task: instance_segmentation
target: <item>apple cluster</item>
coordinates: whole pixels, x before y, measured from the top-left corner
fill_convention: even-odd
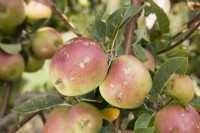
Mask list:
[[[11,81],[17,80],[21,76],[22,72],[35,72],[41,69],[46,59],[51,59],[54,53],[59,46],[63,44],[63,40],[61,35],[56,29],[47,26],[43,26],[38,28],[31,36],[28,41],[31,44],[27,47],[23,47],[23,51],[25,51],[26,55],[25,57],[22,53],[15,54],[11,54],[4,50],[0,48],[0,61],[1,59],[0,66],[1,66],[0,73],[0,80]],[[32,0],[27,2],[27,3],[23,0],[12,1],[8,0],[0,0],[0,34],[4,36],[11,36],[16,33],[17,28],[23,23],[28,23],[29,25],[33,25],[42,19],[46,19],[46,20],[50,19],[51,15],[52,15],[52,11],[48,4],[45,0]],[[15,21],[12,20],[15,18]]]

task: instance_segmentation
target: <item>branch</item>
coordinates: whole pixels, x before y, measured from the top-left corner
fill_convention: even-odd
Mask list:
[[[176,47],[186,40],[187,39],[197,30],[200,25],[200,20],[187,35],[184,35],[186,36],[174,44],[159,52],[156,54],[160,54],[168,51]]]
[[[23,120],[22,120],[13,127],[8,133],[15,133],[17,131],[25,124],[40,112],[35,112],[30,114],[29,114],[25,117],[24,118]]]
[[[4,116],[7,110],[7,108],[9,100],[11,89],[12,83],[10,82],[6,82],[3,88],[5,90],[3,98],[3,101],[0,113],[0,119]]]
[[[139,16],[139,12],[138,14],[131,18],[131,19],[127,24],[125,32],[125,36],[124,47],[124,54],[127,55],[131,52],[131,46],[133,43],[135,39],[135,34],[134,32],[137,27],[137,20]],[[141,3],[141,0],[132,0],[131,3],[135,5],[141,5],[142,1]]]
[[[172,37],[174,39],[180,35],[181,35],[182,32],[189,27],[194,24],[194,22],[200,18],[200,13],[198,14],[192,19],[188,22],[186,26],[185,26],[176,34]]]
[[[48,2],[54,12],[60,19],[64,24],[65,27],[70,30],[78,36],[81,36],[81,34],[70,25],[70,24],[62,15],[58,10],[54,4],[53,4],[51,0],[48,0]]]

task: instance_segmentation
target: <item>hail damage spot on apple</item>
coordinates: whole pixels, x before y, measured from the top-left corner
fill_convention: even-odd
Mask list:
[[[117,107],[122,108],[135,108],[139,107],[143,103],[144,99],[150,90],[152,85],[152,80],[150,76],[149,72],[146,68],[143,63],[133,56],[129,55],[123,55],[114,59],[111,65],[110,70],[106,78],[99,88],[100,88],[100,92],[103,98],[110,104]]]
[[[57,50],[52,59],[50,67],[50,77],[56,88],[61,94],[68,96],[75,96],[85,94],[95,89],[102,83],[106,76],[108,69],[108,64],[107,60],[106,55],[103,50],[100,46],[100,44],[89,38],[83,37],[77,37],[68,41],[61,47]],[[58,80],[58,79],[62,79],[62,85],[55,85]]]

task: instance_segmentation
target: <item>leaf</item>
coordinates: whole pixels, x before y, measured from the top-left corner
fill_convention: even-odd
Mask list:
[[[158,98],[158,94],[161,93],[166,82],[170,77],[171,75],[175,73],[183,75],[184,74],[185,74],[187,67],[188,62],[188,58],[186,57],[176,57],[169,59],[162,64],[155,74],[154,78],[153,79],[153,83],[152,88],[149,94],[150,94],[150,101],[155,102],[159,99],[156,98]]]
[[[60,104],[63,104],[63,100],[59,97],[54,95],[47,95],[43,96],[32,98],[26,101],[13,110],[14,111],[18,113],[25,113],[36,112],[41,110],[50,108]]]
[[[102,9],[98,12],[94,22],[92,26],[91,32],[92,38],[99,42],[104,42],[103,40],[105,39],[106,29],[106,23],[102,21],[102,19],[106,11],[107,7],[107,5],[104,5]]]
[[[0,48],[5,52],[9,54],[18,54],[22,49],[22,48],[21,44],[4,44],[0,43]]]
[[[143,113],[145,114],[141,114],[138,118],[135,123],[134,130],[142,128],[146,128],[151,120],[152,119],[152,115],[147,113]]]
[[[102,118],[108,121],[115,121],[113,120],[117,119],[118,115],[119,117],[120,111],[120,110],[116,108],[104,108],[106,109],[102,109],[101,112]]]
[[[140,128],[135,130],[134,132],[137,133],[154,133],[155,128],[153,127],[150,127],[146,128]]]
[[[144,16],[140,16],[137,21],[138,27],[137,31],[136,29],[135,32],[137,36],[137,38],[136,43],[140,41],[142,39],[147,40],[145,41],[149,41],[148,35],[147,34],[146,21]]]
[[[144,49],[141,45],[137,44],[133,44],[133,47],[134,55],[143,62],[148,60],[148,58]]]
[[[120,8],[110,15],[106,22],[107,25],[106,30],[107,30],[106,33],[107,37],[111,40],[113,40],[116,35],[117,31],[133,16],[137,14],[142,8],[141,6],[131,5],[127,6],[124,6]]]
[[[193,106],[194,108],[195,106],[195,108],[199,113],[200,111],[200,96],[195,95],[192,100],[191,100],[189,104]]]
[[[112,125],[113,124],[109,122],[104,120],[103,123],[103,125],[99,133],[116,133],[115,127]]]
[[[58,9],[60,13],[64,13],[67,3],[67,1],[65,0],[58,0],[60,1],[56,0],[55,3],[56,8]]]
[[[156,15],[159,26],[162,33],[168,33],[169,32],[169,28],[170,24],[168,17],[164,11],[163,12],[162,8],[160,8],[157,4],[152,1],[154,0],[149,0],[149,1],[151,5],[152,10]]]

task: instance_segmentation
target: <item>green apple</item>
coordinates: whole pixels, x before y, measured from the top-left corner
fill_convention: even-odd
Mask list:
[[[31,47],[34,55],[39,58],[42,59],[49,59],[53,57],[53,55],[60,45],[61,46],[63,44],[63,40],[61,35],[56,29],[49,27],[43,27],[39,29],[38,29],[34,35],[32,39],[32,42]]]

